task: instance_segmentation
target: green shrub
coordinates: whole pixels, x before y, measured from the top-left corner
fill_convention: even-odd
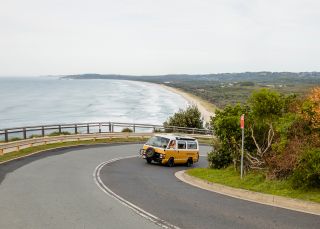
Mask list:
[[[154,128],[153,133],[162,133],[166,131],[159,128]]]
[[[203,128],[203,121],[201,116],[201,112],[199,110],[196,105],[192,105],[194,106],[190,106],[185,110],[180,109],[179,111],[172,116],[168,118],[168,120],[162,124],[166,127],[171,126],[185,127],[194,128]]]
[[[124,128],[123,127],[122,132],[132,132],[134,131],[130,128]]]
[[[18,141],[23,139],[18,137],[14,137],[9,140],[11,141]]]
[[[255,83],[250,81],[246,82],[240,82],[239,85],[242,86],[255,86]]]
[[[33,134],[28,137],[30,138],[37,138],[42,137],[42,135],[34,134]]]
[[[211,152],[208,153],[208,155],[207,159],[209,163],[209,166],[210,168],[219,169],[228,167],[232,162],[232,157],[230,152],[224,148],[220,148],[222,149],[215,150]]]
[[[63,131],[60,133],[57,131],[51,133],[47,136],[52,136],[67,135],[71,135],[71,133],[67,131]]]
[[[252,114],[255,120],[259,119],[259,122],[270,122],[274,121],[283,114],[284,107],[285,105],[285,101],[284,99],[278,92],[267,89],[260,89],[262,90],[255,91],[253,92],[248,100],[248,104],[250,105],[252,112]]]
[[[309,150],[304,152],[298,162],[298,164],[294,171],[292,179],[293,185],[296,188],[320,188],[320,149],[318,148],[316,149]]]

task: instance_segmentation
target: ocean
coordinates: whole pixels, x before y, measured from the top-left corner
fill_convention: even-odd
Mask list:
[[[12,78],[0,78],[0,129],[14,127],[37,125],[55,124],[108,121],[153,124],[162,124],[168,117],[176,112],[181,108],[187,107],[188,102],[181,96],[165,89],[158,85],[143,82],[116,80],[66,80],[53,77],[31,77]]]

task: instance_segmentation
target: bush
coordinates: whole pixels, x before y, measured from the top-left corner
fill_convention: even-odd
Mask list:
[[[312,149],[304,152],[301,157],[298,163],[298,166],[295,168],[292,179],[293,185],[296,188],[320,188],[320,150],[319,148],[317,149]]]
[[[130,128],[124,128],[123,127],[122,132],[132,132],[134,131]]]
[[[278,92],[269,90],[270,89],[261,89],[261,90],[253,92],[248,101],[249,106],[250,105],[254,119],[259,119],[259,121],[264,121],[271,122],[271,120],[275,120],[283,114],[283,112],[285,105],[285,100]]]
[[[18,141],[23,139],[18,137],[14,137],[9,140],[11,141]]]
[[[194,106],[190,106],[185,110],[180,109],[179,111],[172,116],[168,118],[168,120],[162,124],[166,127],[169,126],[189,127],[190,128],[203,128],[203,121],[201,115],[201,113],[197,107],[198,106],[192,105]]]
[[[42,137],[42,135],[34,134],[33,134],[28,137],[30,138],[37,138]]]
[[[250,81],[246,82],[240,82],[240,86],[255,86],[255,83]]]
[[[212,168],[216,169],[220,169],[228,167],[232,162],[232,157],[230,152],[224,148],[220,148],[222,149],[215,150],[209,153],[207,159],[209,163],[209,167]]]
[[[71,135],[71,133],[67,131],[63,131],[60,133],[57,131],[51,133],[47,136],[54,136],[67,135]]]
[[[165,132],[165,130],[158,128],[154,128],[153,133],[161,133]]]

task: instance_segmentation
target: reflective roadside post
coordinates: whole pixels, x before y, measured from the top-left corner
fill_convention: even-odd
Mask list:
[[[243,177],[243,165],[244,149],[244,114],[242,114],[240,120],[240,126],[242,130],[242,143],[241,158],[241,180]]]

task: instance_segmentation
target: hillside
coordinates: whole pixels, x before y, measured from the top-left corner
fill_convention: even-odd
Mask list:
[[[197,75],[175,74],[162,75],[146,76],[118,75],[113,75],[91,74],[71,75],[60,77],[63,79],[104,79],[127,80],[142,81],[147,82],[164,84],[181,89],[185,91],[201,97],[216,105],[221,108],[230,103],[244,102],[252,91],[264,87],[271,88],[286,94],[293,93],[298,94],[302,94],[312,87],[320,84],[320,72],[301,72],[297,73],[291,72],[245,72],[243,73],[226,73]]]

